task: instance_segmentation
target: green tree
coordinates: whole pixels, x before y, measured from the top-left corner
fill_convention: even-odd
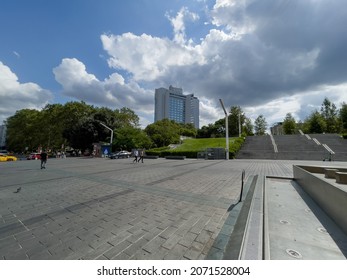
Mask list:
[[[95,109],[94,107],[87,104],[85,102],[81,101],[82,102],[70,102],[66,103],[63,107],[63,114],[65,118],[63,122],[64,128],[64,130],[71,128],[75,126],[75,124],[79,122],[79,120],[87,118],[91,116],[91,115],[95,113]]]
[[[183,136],[192,137],[196,137],[197,135],[197,130],[194,126],[193,124],[189,123],[187,124],[178,124],[180,125],[180,129],[179,134]]]
[[[341,108],[339,112],[339,116],[342,130],[341,132],[347,132],[347,105],[344,101],[341,105]]]
[[[247,117],[239,106],[234,106],[230,108],[230,113],[228,116],[228,126],[229,136],[239,136],[239,123],[241,127],[241,135],[253,135],[253,126],[251,120]],[[209,124],[205,126],[198,130],[197,135],[198,138],[210,138],[210,137],[214,138],[225,137],[225,118],[217,120],[214,124]]]
[[[124,126],[124,127],[117,129],[115,135],[115,139],[113,143],[115,150],[129,150],[129,151],[134,148],[143,148],[147,149],[151,148],[153,144],[151,140],[148,135],[144,132],[144,130],[130,126]]]
[[[114,110],[114,122],[113,127],[116,129],[126,126],[139,127],[139,118],[135,113],[135,112],[130,109],[126,107],[122,107],[124,108]]]
[[[323,116],[316,110],[305,120],[304,125],[304,132],[307,133],[321,133],[325,132],[327,127],[326,122]]]
[[[246,117],[245,120],[243,128],[243,135],[247,136],[254,135],[253,131],[254,129],[254,127],[252,123],[251,119],[250,119]]]
[[[296,129],[296,122],[294,118],[291,113],[287,113],[285,118],[283,122],[283,128],[284,134],[294,134]]]
[[[209,138],[214,137],[216,137],[211,135],[215,135],[219,133],[218,130],[218,128],[216,128],[215,124],[214,124],[211,123],[206,126],[202,126],[197,132],[197,138]]]
[[[171,144],[179,143],[180,137],[180,125],[178,124],[174,121],[166,119],[163,119],[147,126],[145,129],[145,131],[152,141],[154,143],[155,147],[162,147],[167,146]]]
[[[263,115],[259,115],[255,121],[254,130],[256,135],[264,135],[266,134],[267,124],[265,117]]]
[[[233,136],[235,137],[239,136],[239,127],[241,130],[241,135],[242,133],[243,127],[246,119],[245,115],[242,111],[241,107],[239,106],[232,106],[230,110],[230,113],[228,117],[229,135],[229,136]]]
[[[67,117],[64,111],[64,106],[61,104],[51,104],[53,105],[47,104],[40,113],[42,121],[42,132],[44,133],[43,148],[47,148],[53,150],[57,150],[61,148],[64,143],[64,147],[67,144],[66,139],[63,138],[63,132],[65,128]]]
[[[37,150],[41,144],[41,137],[38,137],[41,132],[42,128],[40,113],[38,110],[28,109],[23,109],[18,111],[12,116],[8,118],[6,122],[7,126],[7,138],[6,142],[9,150],[17,152],[23,152],[27,150],[29,152]]]
[[[99,141],[99,136],[97,128],[100,124],[95,121],[92,117],[84,117],[74,124],[74,126],[68,129],[64,130],[63,135],[68,141],[71,146],[76,149],[80,149],[84,151],[92,148],[92,144]]]
[[[339,125],[338,112],[335,104],[331,102],[328,98],[325,98],[321,106],[321,114],[325,121],[326,125],[326,132],[331,133],[337,133],[339,130]]]

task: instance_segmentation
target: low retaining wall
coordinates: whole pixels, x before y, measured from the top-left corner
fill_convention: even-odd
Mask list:
[[[345,190],[334,185],[316,176],[313,172],[323,174],[326,167],[306,166],[298,166],[294,165],[293,168],[294,178],[298,183],[311,197],[330,217],[332,219],[340,226],[343,231],[347,234],[347,188]]]
[[[186,158],[186,156],[180,156],[176,155],[178,156],[166,156],[165,159],[169,159],[180,160],[185,160]]]

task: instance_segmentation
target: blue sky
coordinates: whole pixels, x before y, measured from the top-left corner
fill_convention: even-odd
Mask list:
[[[200,125],[212,123],[223,116],[218,99],[222,98],[226,106],[240,106],[252,120],[262,113],[270,125],[277,121],[282,121],[287,113],[292,113],[297,120],[302,120],[319,107],[326,96],[340,108],[341,102],[347,102],[347,36],[347,3],[343,0],[265,0],[175,0],[170,1],[154,0],[61,0],[57,1],[33,0],[0,0],[0,123],[17,110],[27,108],[42,109],[47,103],[64,103],[71,100],[81,100],[99,107],[106,106],[113,108],[129,107],[139,115],[143,127],[153,122],[154,114],[154,88],[173,86],[182,87],[185,93],[194,93],[200,100]]]

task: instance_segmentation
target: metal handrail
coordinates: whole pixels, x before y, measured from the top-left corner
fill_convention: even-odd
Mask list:
[[[239,201],[240,203],[242,200],[243,190],[244,186],[245,172],[245,170],[242,171],[241,180],[241,191]]]

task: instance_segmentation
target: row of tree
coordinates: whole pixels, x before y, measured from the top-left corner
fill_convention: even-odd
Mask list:
[[[69,147],[82,150],[90,149],[93,143],[101,142],[110,143],[110,132],[104,125],[114,130],[113,150],[130,150],[134,148],[150,148],[161,147],[180,142],[180,135],[200,138],[225,137],[225,118],[220,119],[213,123],[196,130],[192,124],[181,124],[165,119],[149,125],[144,129],[140,128],[138,116],[129,108],[124,108],[113,110],[104,107],[98,108],[82,102],[69,102],[64,105],[60,104],[48,105],[40,111],[31,109],[25,109],[18,111],[6,120],[7,130],[7,148],[12,151],[19,152],[28,152],[38,150],[39,147],[48,148],[52,150],[59,150]],[[329,99],[325,98],[322,104],[320,112],[316,110],[310,114],[304,122],[297,122],[289,112],[282,123],[283,133],[288,134],[298,133],[299,128],[306,133],[340,133],[347,132],[347,104],[343,103],[339,111]],[[240,107],[235,106],[230,108],[230,112],[228,116],[229,136],[265,135],[267,131],[267,122],[263,115],[258,116],[254,123],[245,114]]]
[[[104,127],[109,127],[114,131],[113,144],[112,142],[113,150],[130,150],[134,148],[146,148],[159,147],[179,142],[180,135],[195,137],[197,132],[193,125],[189,124],[188,125],[178,124],[173,121],[163,120],[147,126],[144,130],[140,128],[139,121],[139,117],[129,108],[124,108],[113,110],[103,107],[100,108],[89,105],[83,102],[69,102],[64,105],[60,104],[48,105],[40,111],[32,109],[25,109],[17,111],[14,115],[8,118],[6,122],[7,128],[7,148],[12,151],[19,152],[29,152],[38,150],[40,147],[56,151],[62,150],[68,147],[81,150],[91,149],[93,143],[104,142],[109,144],[111,136],[110,130]]]
[[[294,118],[291,113],[287,113],[287,114],[283,122],[283,134],[294,134],[301,130],[305,133],[340,133],[342,134],[347,132],[347,104],[343,102],[340,109],[337,109],[336,105],[327,98],[325,98],[321,106],[320,111],[317,110],[313,111],[302,123],[301,121],[297,122]]]
[[[294,118],[291,113],[287,113],[282,123],[282,134],[294,134],[301,130],[305,133],[347,133],[347,103],[342,103],[340,109],[337,109],[336,105],[327,98],[325,98],[321,106],[320,111],[316,110],[311,113],[303,122]],[[268,125],[264,116],[260,115],[256,118],[253,124],[250,118],[247,117],[240,107],[236,106],[230,108],[230,110],[228,117],[228,122],[229,136],[238,136],[241,134],[242,136],[253,135],[264,135],[267,133]],[[212,123],[198,130],[197,137],[201,138],[218,137],[225,137],[225,118],[223,118],[212,124]]]

